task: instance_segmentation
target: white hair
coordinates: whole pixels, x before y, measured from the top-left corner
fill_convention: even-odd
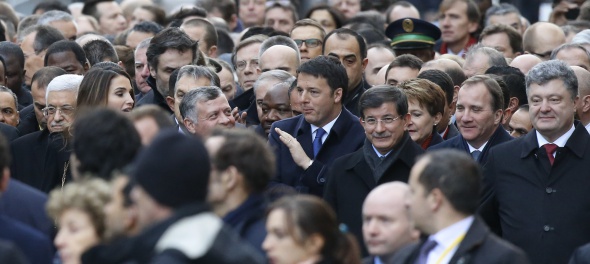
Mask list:
[[[82,81],[83,77],[82,75],[70,74],[66,74],[55,77],[47,86],[46,91],[46,101],[50,92],[61,91],[68,91],[75,92],[77,96],[79,87]]]
[[[589,44],[590,42],[590,29],[586,29],[576,34],[573,38],[571,42],[571,43],[576,44]]]

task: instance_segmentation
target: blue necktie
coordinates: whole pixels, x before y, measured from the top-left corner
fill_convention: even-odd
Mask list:
[[[474,160],[478,161],[478,159],[481,153],[482,152],[478,150],[474,150],[471,154]]]
[[[418,258],[415,263],[416,264],[426,264],[427,262],[429,252],[437,246],[437,242],[429,239],[424,243],[420,249]]]
[[[322,146],[322,139],[323,135],[327,132],[324,129],[320,128],[319,127],[316,131],[316,135],[313,142],[313,146],[314,160]]]

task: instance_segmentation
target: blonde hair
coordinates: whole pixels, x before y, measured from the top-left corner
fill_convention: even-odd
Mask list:
[[[96,178],[87,178],[79,181],[69,183],[64,186],[63,190],[55,189],[50,193],[46,209],[51,218],[58,219],[67,209],[75,209],[80,210],[88,214],[99,239],[103,240],[105,233],[105,219],[104,206],[110,201],[111,195],[110,185],[104,180]]]

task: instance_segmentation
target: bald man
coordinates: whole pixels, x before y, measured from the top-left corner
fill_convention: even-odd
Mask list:
[[[409,214],[409,209],[411,193],[409,187],[406,183],[395,181],[380,185],[369,193],[363,204],[363,233],[364,241],[371,256],[363,260],[364,264],[388,263],[396,252],[403,247],[418,240],[420,233],[414,228],[414,224]]]
[[[300,64],[300,58],[296,51],[289,47],[282,45],[275,45],[272,46],[262,53],[259,59],[259,63],[261,72],[264,72],[272,70],[283,70],[289,73],[294,76],[296,75],[296,71]]]
[[[576,104],[576,112],[579,119],[590,133],[590,72],[580,67],[576,66],[571,66],[575,73],[578,80],[578,96],[579,94],[578,104]]]
[[[536,55],[543,61],[549,60],[553,50],[566,42],[566,37],[562,29],[558,26],[554,24],[546,22],[537,22],[529,27],[525,32],[523,36],[523,46],[525,53]]]
[[[542,62],[542,60],[537,56],[529,54],[523,54],[513,59],[509,66],[517,68],[524,74],[526,75],[534,66]]]

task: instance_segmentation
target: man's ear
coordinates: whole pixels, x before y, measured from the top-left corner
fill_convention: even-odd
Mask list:
[[[362,60],[362,64],[363,72],[368,64],[368,58],[366,58]]]
[[[519,103],[519,99],[515,97],[511,97],[509,100],[508,109],[509,107],[512,111],[512,113],[516,111],[518,109]]]
[[[5,167],[2,171],[2,175],[0,179],[0,192],[4,192],[7,190],[9,182],[10,176],[10,169],[7,167]]]
[[[342,102],[343,88],[338,88],[334,91],[333,96],[334,94],[334,101],[335,103],[339,103]]]
[[[191,134],[196,134],[196,127],[194,123],[188,118],[184,118],[183,123],[184,125]]]
[[[174,103],[175,105],[175,99],[169,96],[166,97],[166,102],[170,109],[174,112],[175,110]]]
[[[579,100],[579,103],[582,108],[582,112],[586,112],[590,111],[590,95],[587,95],[583,97]]]
[[[84,72],[86,73],[90,68],[91,67],[89,62],[87,60],[83,65]]]
[[[209,48],[207,56],[210,58],[217,58],[217,46],[214,45]]]
[[[154,78],[156,78],[156,74],[157,74],[156,70],[152,68],[152,67],[148,65],[149,71],[150,71],[150,75]]]

